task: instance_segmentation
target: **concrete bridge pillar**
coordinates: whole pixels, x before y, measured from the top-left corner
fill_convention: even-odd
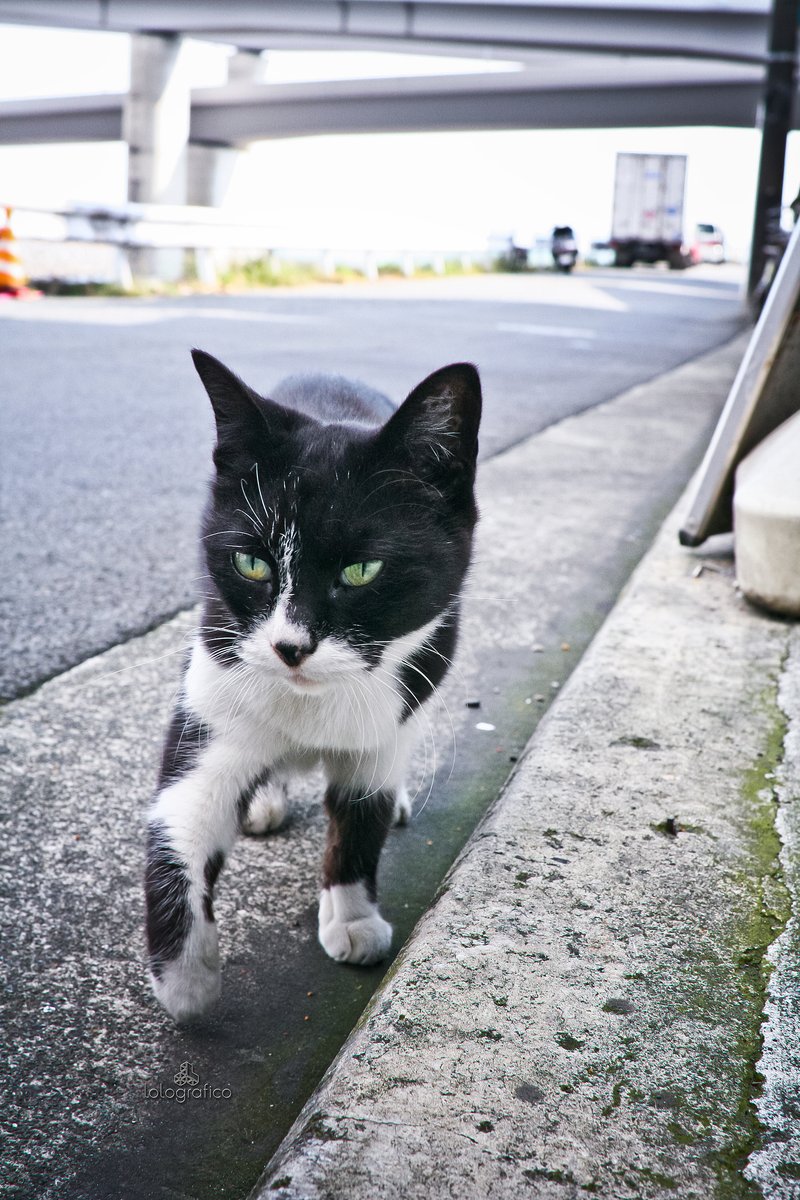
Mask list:
[[[259,50],[238,49],[229,57],[227,65],[228,83],[233,84],[241,83],[248,84],[265,82],[267,59],[267,54]]]
[[[187,203],[194,205],[220,207],[224,205],[239,156],[247,151],[231,145],[191,143],[188,148],[188,168]],[[264,81],[266,58],[260,51],[238,50],[228,58],[227,71],[229,85],[259,83]],[[224,249],[198,250],[196,256],[196,272],[203,282],[213,283],[219,270],[223,270],[231,263],[231,252]]]
[[[238,157],[243,151],[231,144],[190,143],[188,161],[187,203],[215,207],[221,206],[224,202]],[[238,50],[228,58],[227,71],[229,85],[263,83],[266,63],[265,57],[260,51]]]
[[[123,118],[123,135],[128,144],[128,200],[139,203],[185,204],[187,199],[188,148],[191,104],[189,75],[185,67],[182,42],[180,36],[140,34],[131,38],[131,81]],[[131,266],[135,276],[172,281],[181,277],[184,269],[184,251],[175,249],[138,249],[131,252]]]

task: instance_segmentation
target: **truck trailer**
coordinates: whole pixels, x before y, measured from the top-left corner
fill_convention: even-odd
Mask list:
[[[617,153],[611,243],[615,253],[617,266],[630,267],[636,262],[653,263],[665,260],[672,269],[683,269],[691,262],[683,237],[684,198],[687,160],[685,155],[668,155]]]

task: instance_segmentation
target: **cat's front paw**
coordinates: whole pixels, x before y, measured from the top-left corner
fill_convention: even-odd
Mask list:
[[[319,912],[319,941],[328,955],[336,961],[369,966],[385,958],[390,949],[392,938],[392,926],[381,917],[377,907],[368,897],[363,883],[334,885],[321,891]]]
[[[170,962],[159,964],[157,971],[151,969],[150,979],[154,994],[160,1003],[176,1022],[180,1023],[202,1015],[216,1002],[220,994],[220,974],[217,927],[211,924],[205,932],[200,945],[195,944],[191,951]]]
[[[246,815],[242,822],[242,829],[245,834],[252,836],[262,836],[278,829],[284,822],[287,812],[287,798],[286,787],[282,782],[269,780],[256,788],[250,801]]]

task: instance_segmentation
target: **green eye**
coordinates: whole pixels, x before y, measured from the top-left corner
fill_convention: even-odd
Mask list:
[[[247,580],[261,582],[271,579],[272,573],[269,564],[264,560],[253,555],[235,551],[233,555],[233,563],[238,573]]]
[[[371,582],[377,577],[383,566],[382,561],[374,560],[349,565],[341,573],[339,578],[343,584],[354,587],[359,587]]]

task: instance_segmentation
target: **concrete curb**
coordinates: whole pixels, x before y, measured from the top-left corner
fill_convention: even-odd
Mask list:
[[[362,1020],[272,1161],[254,1197],[316,1198],[575,1197],[586,1194],[634,1200],[670,1194],[682,1197],[796,1196],[794,1147],[788,1139],[787,1081],[771,1035],[773,1076],[759,1127],[754,1105],[769,949],[790,918],[792,880],[776,829],[778,775],[785,725],[776,690],[792,629],[749,608],[734,588],[730,558],[689,554],[678,547],[676,509],[530,745],[513,778],[465,850]],[[797,1022],[796,971],[784,970],[777,1014]],[[765,1184],[763,1193],[744,1177],[747,1158],[756,1152],[748,1174]]]

